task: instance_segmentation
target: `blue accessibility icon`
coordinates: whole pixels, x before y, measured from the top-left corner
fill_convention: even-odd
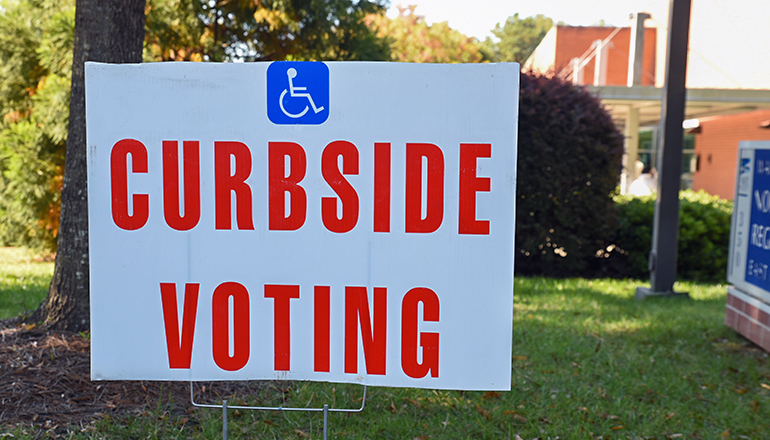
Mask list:
[[[267,111],[269,120],[275,124],[286,125],[318,125],[324,123],[329,117],[329,70],[327,65],[321,62],[307,62],[285,61],[271,63],[267,70]]]

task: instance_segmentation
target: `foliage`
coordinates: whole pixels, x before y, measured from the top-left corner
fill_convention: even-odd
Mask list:
[[[208,31],[199,17],[202,9],[199,1],[171,0],[148,0],[146,7],[146,33],[143,56],[145,61],[201,61],[210,58],[210,53],[217,50],[222,51],[222,45],[216,42],[212,33]]]
[[[18,245],[26,245],[36,249],[54,249],[58,226],[58,205],[60,182],[56,177],[61,175],[60,171],[62,162],[63,146],[52,142],[32,120],[22,120],[2,130],[2,140],[0,140],[0,154],[3,160],[3,175],[2,200],[0,204],[0,239],[7,244]]]
[[[482,50],[480,43],[474,38],[468,37],[456,30],[450,28],[446,22],[441,22],[430,25],[425,21],[425,17],[415,14],[415,4],[408,7],[398,7],[399,15],[392,19],[382,14],[369,16],[368,21],[371,26],[376,29],[378,37],[389,40],[393,61],[425,63],[474,63],[486,60],[486,55]]]
[[[726,275],[732,210],[733,204],[716,196],[712,196],[702,191],[696,192],[689,190],[680,192],[680,218],[677,268],[678,278],[704,282],[723,282]],[[655,196],[636,197],[627,195],[615,197],[618,208],[619,227],[612,242],[614,246],[609,250],[606,270],[610,275],[643,279],[649,276],[648,257],[651,248],[655,203]]]
[[[622,137],[607,112],[603,109],[598,100],[584,89],[555,77],[550,77],[529,72],[521,75],[518,152],[515,266],[516,273],[563,277],[592,273],[599,261],[595,252],[609,245],[605,241],[615,229],[615,212],[613,198],[620,172],[620,160],[623,150]]]
[[[59,222],[60,198],[69,114],[69,101],[73,44],[75,0],[5,0],[0,6],[0,97],[0,198],[0,245],[24,245],[40,250],[55,251]],[[174,0],[148,0],[144,58],[148,61],[173,60],[177,61],[278,59],[382,60],[390,57],[387,41],[376,36],[367,26],[365,15],[383,12],[381,0],[309,0],[252,2],[243,0],[219,2]]]
[[[26,245],[36,249],[55,249],[59,217],[59,202],[68,118],[69,90],[72,56],[72,30],[74,26],[74,1],[32,0],[21,0],[17,2],[5,2],[0,9],[0,72],[0,113],[4,116],[0,122],[0,244]]]
[[[618,195],[614,198],[617,205],[618,219],[618,227],[609,245],[604,249],[599,251],[600,256],[605,259],[603,266],[606,275],[617,278],[649,279],[648,259],[651,246],[656,194],[646,196]]]
[[[548,31],[554,24],[552,19],[541,14],[524,18],[519,18],[519,13],[508,18],[502,26],[498,22],[492,32],[499,41],[494,41],[488,36],[484,42],[484,46],[492,55],[492,62],[516,62],[523,64],[529,57],[542,40]]]
[[[384,0],[240,0],[218,1],[153,0],[148,2],[147,25],[146,58],[158,60],[199,60],[214,61],[237,60],[251,61],[258,60],[384,60],[390,58],[387,43],[374,35],[365,22],[366,15],[384,12]]]

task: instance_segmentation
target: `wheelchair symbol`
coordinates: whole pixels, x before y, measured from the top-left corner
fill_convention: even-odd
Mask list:
[[[271,63],[267,69],[266,75],[267,97],[266,101],[268,118],[272,123],[280,125],[316,125],[323,124],[328,118],[331,112],[329,92],[329,70],[325,63],[319,62],[280,61]]]
[[[295,86],[293,81],[297,76],[297,71],[293,68],[289,68],[286,72],[288,79],[289,87],[288,89],[284,89],[279,98],[279,104],[282,111],[285,115],[291,118],[299,118],[305,115],[311,106],[315,114],[324,110],[324,106],[316,107],[316,106],[310,93],[306,93],[307,87]],[[287,93],[293,98],[306,98],[309,102],[310,106],[306,105],[304,109],[300,113],[294,114],[286,110],[284,106],[284,99]]]

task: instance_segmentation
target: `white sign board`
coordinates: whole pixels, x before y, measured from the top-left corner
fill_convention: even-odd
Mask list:
[[[515,64],[429,65],[389,63],[316,63],[280,62],[243,64],[169,63],[130,65],[86,64],[86,75],[92,351],[92,379],[207,380],[292,379],[440,389],[510,390],[512,333],[514,218],[519,66]]]

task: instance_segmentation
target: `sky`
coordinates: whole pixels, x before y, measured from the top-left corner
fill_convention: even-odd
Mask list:
[[[770,57],[764,56],[767,52],[766,45],[756,43],[767,39],[767,19],[770,15],[770,0],[693,0],[690,28],[688,67],[688,87],[731,88],[767,88]],[[594,25],[603,20],[606,25],[624,27],[630,25],[629,15],[634,12],[648,12],[653,17],[644,24],[649,27],[657,27],[659,32],[666,32],[669,0],[391,0],[391,7],[388,13],[391,17],[397,15],[396,5],[416,4],[416,13],[425,17],[428,23],[447,21],[450,27],[470,36],[483,40],[490,35],[496,23],[504,23],[507,18],[518,12],[521,18],[541,14],[551,18],[557,23],[561,21],[569,25],[578,26]],[[665,44],[665,33],[660,34],[660,44]]]
[[[393,16],[398,13],[396,6],[413,4],[417,5],[415,12],[425,17],[428,23],[447,21],[450,27],[470,36],[483,40],[488,36],[492,36],[491,31],[497,23],[503,23],[509,17],[518,12],[520,18],[541,14],[551,18],[556,22],[562,21],[569,25],[582,26],[593,25],[603,19],[607,25],[625,26],[629,25],[629,15],[634,12],[646,11],[663,13],[668,7],[668,0],[593,0],[589,1],[569,0],[399,0],[391,0],[391,7],[387,15]]]

